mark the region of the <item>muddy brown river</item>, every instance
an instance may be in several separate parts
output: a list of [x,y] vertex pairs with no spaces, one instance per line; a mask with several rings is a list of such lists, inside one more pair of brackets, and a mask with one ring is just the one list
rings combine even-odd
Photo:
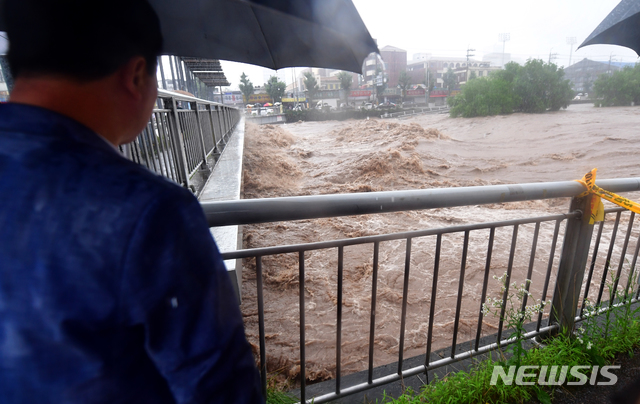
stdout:
[[[569,180],[578,179],[595,166],[599,168],[598,178],[640,177],[640,107],[595,108],[589,104],[579,104],[562,111],[536,115],[520,114],[484,118],[452,119],[445,115],[427,115],[401,119],[294,123],[280,126],[258,126],[247,124],[244,163],[244,198],[379,191]],[[562,213],[568,211],[568,199],[451,208],[253,225],[244,227],[244,248],[312,242]],[[299,310],[297,254],[288,254],[263,258],[267,368],[281,379],[295,379],[299,372]],[[337,248],[310,252],[305,256],[306,372],[309,382],[335,377],[337,285]],[[372,279],[373,244],[345,247],[342,343],[342,375],[366,369],[368,364],[369,331]],[[406,241],[401,240],[380,243],[374,358],[375,366],[397,361]],[[425,353],[435,250],[435,236],[413,239],[404,350],[404,358]],[[463,233],[443,235],[434,320],[433,350],[451,345],[461,262]],[[489,235],[489,229],[470,232],[458,342],[468,341],[475,337]],[[258,338],[255,262],[247,259],[244,263],[241,307],[248,337],[257,352]],[[536,251],[531,290],[539,300],[548,263],[554,223],[542,223]],[[523,225],[518,232],[512,281],[523,282],[529,263],[534,225]],[[507,270],[513,227],[496,229],[490,274],[500,276]],[[613,226],[609,221],[605,226],[589,298],[597,291]],[[617,268],[630,214],[623,214],[615,245],[613,266]],[[640,227],[634,224],[626,258],[630,260],[636,246]],[[496,333],[498,320],[488,316],[483,322],[483,334]],[[500,285],[491,279],[487,296],[498,297]],[[562,225],[556,257],[561,246]],[[635,201],[639,195],[628,194]]]

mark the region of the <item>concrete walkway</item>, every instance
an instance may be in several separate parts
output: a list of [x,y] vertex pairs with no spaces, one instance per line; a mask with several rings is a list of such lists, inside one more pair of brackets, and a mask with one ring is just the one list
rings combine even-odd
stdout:
[[[245,121],[242,117],[230,137],[229,141],[203,188],[198,199],[202,202],[237,200],[241,199],[242,174],[244,139]],[[242,248],[242,226],[235,225],[211,228],[212,235],[221,252],[235,251]],[[240,295],[242,275],[242,267],[241,260],[226,260],[225,264],[230,275],[239,300],[241,299]]]

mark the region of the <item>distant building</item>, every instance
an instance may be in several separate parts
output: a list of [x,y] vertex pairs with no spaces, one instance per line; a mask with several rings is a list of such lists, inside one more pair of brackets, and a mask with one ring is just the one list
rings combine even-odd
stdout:
[[407,67],[407,53],[405,50],[392,46],[386,46],[380,49],[380,54],[384,63],[387,77],[387,87],[396,87],[398,84],[399,76],[401,72],[406,71]]
[[270,77],[275,76],[277,77],[279,81],[286,83],[287,81],[286,75],[286,71],[283,69],[277,70],[273,70],[265,68],[263,68],[263,80],[265,84],[267,83],[270,78]]
[[611,65],[607,62],[600,62],[591,60],[586,58],[564,69],[566,79],[570,80],[573,89],[577,92],[591,92],[593,84],[601,74],[609,74],[615,71],[621,70],[621,68],[612,63]]
[[429,59],[423,60],[414,60],[407,65],[407,70],[412,78],[412,84],[426,84],[427,73],[427,69],[430,71],[432,76],[436,81],[435,88],[442,88],[444,85],[443,77],[446,72],[451,69],[459,76],[459,82],[466,82],[465,74],[471,75],[472,71],[476,72],[476,77],[486,77],[491,71],[501,69],[497,67],[491,67],[489,62],[485,62],[474,60],[469,60],[469,68],[467,71],[467,62],[466,58],[445,57],[429,57]]
[[485,62],[489,62],[491,66],[497,66],[502,67],[511,61],[511,53],[495,53],[489,53],[484,55],[482,61]]

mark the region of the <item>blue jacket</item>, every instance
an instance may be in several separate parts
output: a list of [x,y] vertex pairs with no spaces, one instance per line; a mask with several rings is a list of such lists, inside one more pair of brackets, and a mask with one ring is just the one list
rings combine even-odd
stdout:
[[196,198],[188,191],[126,159],[94,132],[73,120],[45,109],[17,104],[0,104],[0,403],[261,403],[259,378],[231,284]]

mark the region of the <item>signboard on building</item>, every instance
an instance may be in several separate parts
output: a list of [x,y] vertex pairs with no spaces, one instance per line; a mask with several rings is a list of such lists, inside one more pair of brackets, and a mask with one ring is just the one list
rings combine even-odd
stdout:
[[407,90],[406,95],[409,96],[424,96],[425,94],[425,90],[421,88],[417,89],[411,90]]
[[258,103],[262,104],[271,102],[271,99],[268,94],[264,93],[259,93],[261,94],[252,94],[249,98],[249,103],[251,104]]
[[350,97],[367,97],[371,96],[372,92],[373,91],[367,90],[352,90],[350,93]]
[[288,103],[302,102],[306,102],[306,97],[302,96],[303,97],[292,98],[288,97],[286,98],[282,98],[282,102],[285,103],[290,102]]
[[386,88],[383,94],[385,96],[400,96],[401,94],[401,89],[395,88]]
[[438,97],[447,97],[448,95],[446,90],[441,89],[439,90],[434,90],[430,92],[430,96],[431,98]]
[[229,92],[224,94],[224,103],[234,104],[239,103],[243,103],[243,96],[242,94],[232,93]]

